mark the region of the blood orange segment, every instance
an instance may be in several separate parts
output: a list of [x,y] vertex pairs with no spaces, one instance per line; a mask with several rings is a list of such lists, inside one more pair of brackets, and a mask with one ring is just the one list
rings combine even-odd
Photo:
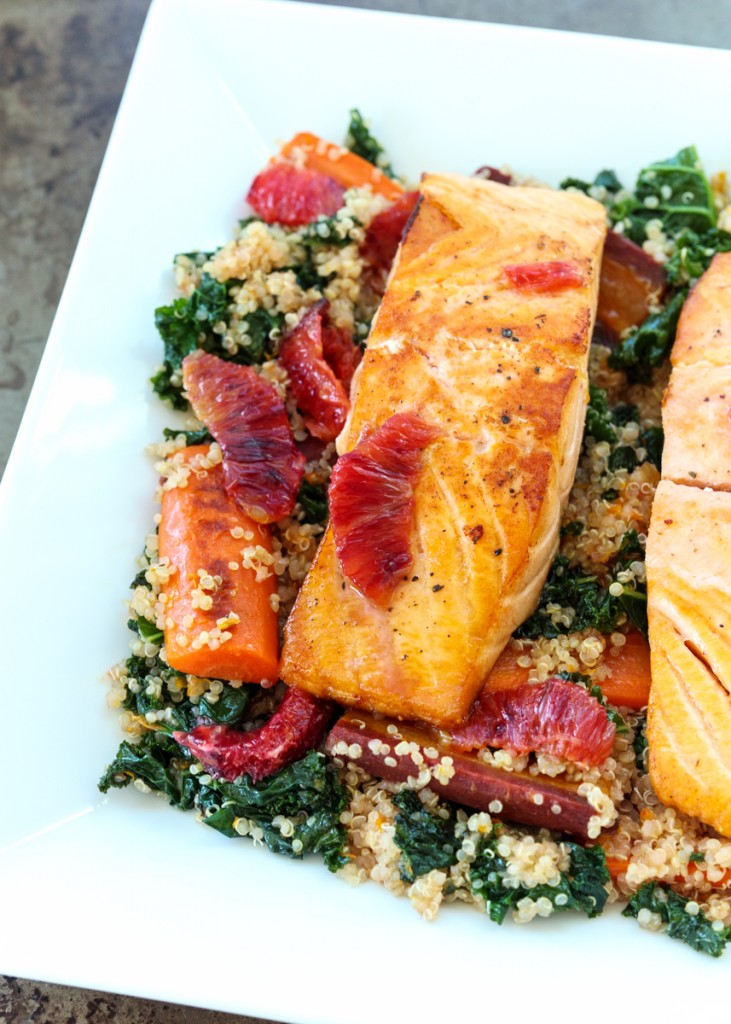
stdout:
[[573,263],[566,261],[548,261],[525,264],[505,265],[503,271],[513,286],[523,291],[544,292],[549,292],[571,287],[577,287],[583,285],[583,277],[578,267]]
[[319,216],[330,216],[343,206],[344,188],[331,178],[319,172],[283,160],[269,165],[255,178],[247,195],[247,201],[266,223],[277,223],[287,226],[299,226],[312,222]]
[[184,385],[196,415],[207,427],[223,450],[224,483],[229,496],[256,521],[266,523],[281,519],[292,512],[303,474],[305,459],[295,446],[284,403],[270,384],[249,367],[240,366],[199,351],[186,357],[182,364]]
[[337,555],[343,572],[361,593],[378,603],[385,603],[412,563],[410,547],[414,510],[413,490],[421,467],[422,452],[438,435],[439,431],[412,413],[401,413],[391,417],[371,435],[361,440],[354,449],[340,457],[333,470],[329,494],[332,527]]
[[223,725],[198,725],[190,733],[174,732],[173,737],[181,745],[187,747],[212,776],[231,781],[247,773],[255,782],[269,776],[302,757],[311,749],[317,747],[324,736],[333,714],[333,704],[301,690],[290,687],[272,717],[260,728],[246,732]]
[[388,208],[375,216],[368,227],[362,247],[362,253],[365,259],[374,266],[389,271],[405,228],[413,212],[419,197],[419,191],[405,192]]
[[467,723],[450,734],[453,744],[460,749],[469,750],[488,746],[513,750],[519,753],[540,752],[592,767],[604,762],[612,750],[616,729],[601,704],[580,685],[554,677],[543,684],[526,684],[511,690],[483,691]]
[[308,430],[316,437],[324,441],[332,441],[337,437],[345,423],[349,408],[349,401],[344,387],[324,358],[323,345],[323,318],[327,309],[327,301],[321,301],[312,306],[293,329],[283,339],[279,354],[279,361],[286,371],[289,379],[289,388],[303,417]]
[[342,384],[346,394],[349,394],[352,377],[362,357],[362,350],[353,340],[351,335],[346,329],[336,327],[328,322],[325,317],[322,327],[322,348],[324,358]]

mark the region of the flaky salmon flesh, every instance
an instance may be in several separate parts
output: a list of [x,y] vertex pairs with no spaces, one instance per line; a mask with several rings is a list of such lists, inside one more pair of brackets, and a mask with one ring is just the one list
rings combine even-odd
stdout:
[[672,353],[673,368],[663,404],[664,446],[661,481],[654,500],[647,547],[648,609],[652,672],[647,731],[651,782],[658,796],[666,803],[705,822],[728,837],[731,830],[731,254],[716,254],[710,267],[693,288],[683,308]]
[[[536,188],[516,188],[454,175],[427,175],[422,182],[420,203],[400,249],[353,386],[351,415],[337,443],[340,454],[353,450],[361,437],[397,413],[412,412],[439,432],[426,448],[414,490],[414,525],[410,541],[412,565],[384,607],[364,596],[341,572],[331,531],[325,537],[287,623],[280,672],[285,682],[353,706],[448,727],[463,722],[485,678],[516,626],[533,611],[557,546],[561,511],[574,477],[586,409],[588,351],[596,311],[601,255],[606,229],[603,207],[582,195]],[[575,281],[553,289],[515,287],[505,266],[568,264]]]

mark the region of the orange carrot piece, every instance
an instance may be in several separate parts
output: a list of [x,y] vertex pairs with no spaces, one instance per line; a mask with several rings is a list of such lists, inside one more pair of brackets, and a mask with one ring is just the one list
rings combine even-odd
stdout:
[[[259,545],[271,554],[271,541],[268,527],[248,518],[226,494],[221,464],[202,472],[191,471],[186,487],[176,487],[163,493],[158,552],[176,568],[162,592],[166,595],[165,655],[170,666],[182,672],[202,677],[256,682],[278,678],[278,640],[277,617],[269,598],[275,591],[275,575],[256,583],[256,570],[242,568],[242,548]],[[185,463],[208,451],[206,445],[183,449]],[[244,532],[254,536],[246,540]]]
[[620,874],[626,873],[630,862],[628,858],[606,855],[606,862],[607,868],[613,881],[617,880]]
[[616,655],[606,654],[605,662],[611,669],[611,675],[607,677],[599,684],[606,699],[612,704],[638,710],[646,706],[648,702],[651,676],[649,643],[639,630],[631,630],[626,636],[626,642]]
[[369,185],[373,191],[390,199],[395,199],[403,193],[403,187],[366,160],[344,148],[329,142],[309,132],[300,132],[281,148],[281,156],[291,160],[301,159],[307,168],[325,174],[347,189]]
[[516,688],[528,682],[529,670],[518,665],[517,660],[521,652],[513,650],[509,643],[498,658],[486,679],[484,689],[491,691],[498,691]]

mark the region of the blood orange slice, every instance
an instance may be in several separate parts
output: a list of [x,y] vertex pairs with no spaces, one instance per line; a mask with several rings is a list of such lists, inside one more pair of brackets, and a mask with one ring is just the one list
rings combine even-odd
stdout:
[[362,349],[354,343],[351,335],[346,329],[335,327],[324,317],[322,327],[322,348],[324,358],[342,384],[346,394],[349,394],[353,375],[362,357]]
[[506,748],[522,753],[533,751],[545,753],[588,766],[600,765],[609,755],[613,746],[616,729],[601,704],[580,685],[558,678],[552,678],[542,684],[525,684],[511,690],[483,691],[467,723],[452,733],[452,743],[460,749],[468,750],[486,747]]
[[363,594],[378,603],[385,603],[412,563],[410,547],[414,508],[413,490],[421,465],[422,452],[438,435],[438,430],[412,413],[401,413],[391,417],[379,428],[338,460],[333,471],[329,493],[332,528],[338,557],[343,572]]
[[293,329],[285,336],[280,347],[279,360],[288,374],[290,390],[302,414],[308,429],[314,436],[324,441],[332,441],[337,437],[345,423],[349,407],[348,397],[342,384],[324,358],[323,343],[323,320],[328,304],[324,300],[312,306]]
[[267,523],[283,518],[292,512],[303,473],[305,459],[295,446],[285,406],[272,386],[249,367],[237,365],[209,354],[198,351],[186,357],[183,363],[183,381],[196,416],[204,423],[223,450],[224,481],[227,492],[239,506],[258,522]]
[[190,733],[174,732],[173,737],[181,745],[187,747],[212,776],[233,781],[245,773],[255,781],[269,776],[304,756],[308,751],[319,745],[332,718],[334,704],[301,690],[290,687],[272,717],[260,728],[247,732],[224,725],[198,725]]
[[362,247],[362,255],[372,266],[388,271],[391,266],[406,226],[419,198],[419,191],[404,192],[390,207],[375,216],[368,227]]
[[319,172],[284,161],[269,164],[255,179],[247,195],[247,201],[267,224],[277,223],[287,226],[300,226],[311,222],[321,215],[330,216],[343,206],[344,188],[331,178]]

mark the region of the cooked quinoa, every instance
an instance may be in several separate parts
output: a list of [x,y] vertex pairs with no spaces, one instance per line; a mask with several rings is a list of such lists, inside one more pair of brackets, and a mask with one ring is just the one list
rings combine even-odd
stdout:
[[[485,893],[497,884],[509,897],[504,905],[518,924],[551,915],[570,904],[575,852],[561,833],[502,822],[500,800],[479,813],[452,807],[429,787],[455,775],[451,757],[444,757],[430,770],[417,745],[404,742],[396,724],[388,725],[389,742],[372,740],[388,766],[398,756],[411,756],[415,768],[408,783],[392,784],[372,777],[359,766],[362,746],[344,743],[334,749],[333,763],[345,800],[337,817],[344,831],[345,849],[336,873],[350,885],[372,880],[407,898],[424,919],[432,920],[445,902],[464,901],[500,920]],[[189,301],[206,282],[218,282],[221,318],[207,324],[225,358],[237,358],[259,346],[265,357],[248,360],[285,402],[295,441],[308,438],[305,422],[289,392],[286,373],[275,357],[282,334],[294,326],[317,300],[328,299],[332,323],[364,339],[384,285],[384,279],[367,271],[360,248],[371,220],[390,204],[367,187],[347,190],[342,208],[333,216],[294,230],[253,218],[241,222],[233,237],[215,252],[176,256],[173,273],[180,296]],[[589,837],[601,847],[613,871],[605,886],[608,901],[627,900],[647,883],[663,883],[687,899],[685,913],[706,918],[717,933],[731,926],[731,841],[657,800],[647,775],[643,712],[612,707],[623,723],[611,754],[601,766],[589,769],[549,755],[484,749],[479,759],[502,770],[571,781],[593,808]],[[568,570],[586,572],[613,597],[644,588],[644,548],[659,471],[643,441],[658,427],[668,367],[660,364],[644,381],[631,382],[623,369],[610,365],[609,350],[597,344],[591,352],[590,381],[604,392],[609,407],[630,406],[608,440],[586,433],[574,484],[563,514],[560,553]],[[248,690],[239,679],[226,682],[177,673],[166,665],[162,633],[169,624],[164,587],[178,569],[158,554],[159,513],[145,542],[128,606],[138,628],[130,644],[132,657],[109,671],[109,705],[121,710],[120,726],[134,744],[151,731],[173,728],[177,708],[213,708]],[[510,644],[530,683],[540,684],[562,672],[589,687],[609,680],[633,622],[621,611],[607,632],[577,622],[574,606],[551,600],[542,607],[543,635],[517,634]],[[253,571],[257,582],[277,578],[271,603],[283,626],[326,526],[299,501],[290,516],[273,524],[271,553],[240,527],[230,532],[241,544],[239,560],[228,567]],[[220,446],[211,440],[193,461],[182,459],[189,432],[203,427],[188,415],[178,432],[148,448],[158,481],[157,498],[173,488],[186,488],[192,474],[205,474],[224,459]],[[405,862],[405,848],[398,841],[401,793],[411,790],[434,828],[447,827],[444,863],[417,875]],[[301,837],[307,813],[277,813],[268,825],[244,813],[232,819],[229,833],[272,845],[277,835],[295,857],[307,850]],[[678,254],[678,243],[658,219],[645,219],[643,249],[663,265]],[[325,492],[336,453],[330,443],[305,465],[305,479],[314,492]],[[263,681],[253,698],[246,729],[264,720],[278,704],[282,686]],[[731,198],[725,173],[711,179],[719,229],[731,230]],[[201,564],[193,606],[208,609],[222,578]],[[239,620],[232,612],[218,619],[215,629],[192,639],[193,646],[225,644]],[[609,184],[577,185],[608,206],[626,203],[632,193]],[[180,754],[174,769],[214,793],[216,784],[199,763]],[[641,926],[655,931],[664,926],[663,915],[644,906],[636,915]],[[211,821],[220,811],[220,802],[205,803],[199,795],[193,802],[202,821]],[[106,785],[122,785],[132,777],[138,789],[151,790],[142,777],[119,770]],[[266,313],[263,348],[251,324]],[[631,560],[618,561],[631,534],[635,548]],[[173,368],[168,384],[179,391],[183,378]],[[491,874],[483,874],[487,854],[500,866]],[[630,232],[630,220],[614,221],[614,231]],[[633,452],[623,465],[616,457],[617,448]]]

